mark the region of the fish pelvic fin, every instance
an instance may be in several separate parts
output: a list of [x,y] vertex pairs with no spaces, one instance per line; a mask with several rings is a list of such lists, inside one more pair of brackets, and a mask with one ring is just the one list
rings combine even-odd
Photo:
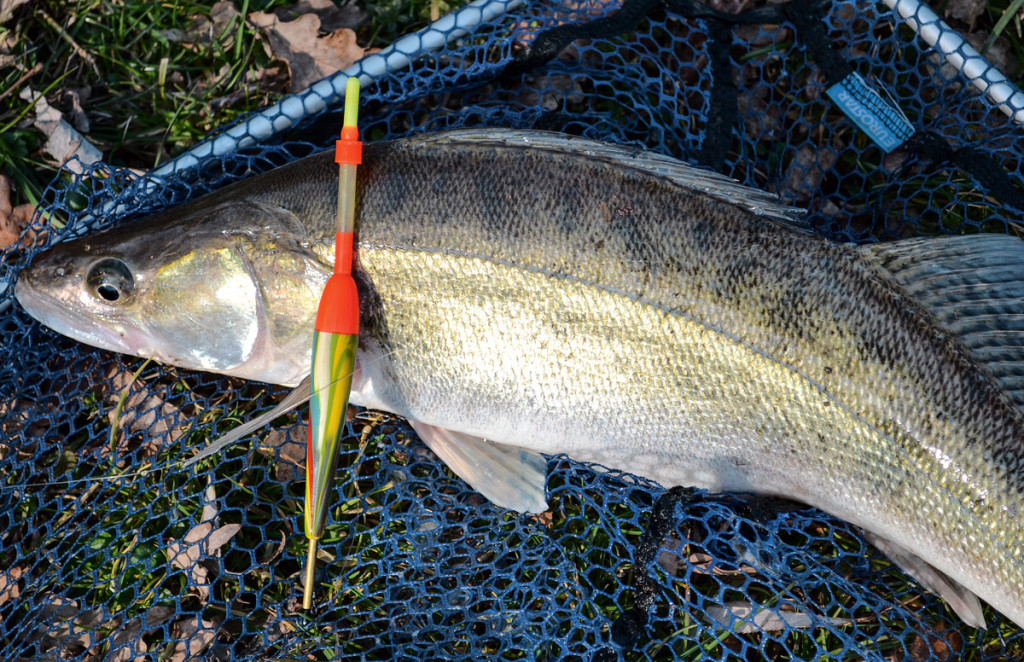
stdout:
[[925,561],[897,543],[865,531],[866,538],[900,568],[927,589],[943,598],[949,606],[967,625],[982,629],[986,628],[985,619],[979,599],[975,594]]
[[985,234],[965,236],[928,237],[862,246],[857,249],[875,267],[933,316],[942,328],[957,338],[982,368],[996,381],[1007,396],[1018,408],[1024,410],[1024,329],[1024,241],[1009,235]]
[[516,447],[492,442],[485,439],[412,420],[412,427],[429,448],[443,460],[453,472],[497,506],[523,513],[540,513],[548,509],[545,496],[546,484],[546,460],[540,453]]

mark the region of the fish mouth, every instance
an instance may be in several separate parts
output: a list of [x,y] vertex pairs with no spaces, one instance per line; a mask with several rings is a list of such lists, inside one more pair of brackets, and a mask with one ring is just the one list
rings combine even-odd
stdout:
[[15,283],[14,296],[29,315],[52,330],[78,341],[103,349],[133,355],[141,355],[139,351],[141,335],[138,331],[126,327],[116,320],[106,319],[111,329],[98,324],[94,317],[77,311],[71,306],[38,287],[23,273]]

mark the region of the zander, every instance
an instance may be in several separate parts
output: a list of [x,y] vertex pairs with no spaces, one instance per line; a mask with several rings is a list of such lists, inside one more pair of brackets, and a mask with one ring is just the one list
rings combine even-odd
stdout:
[[[1024,244],[1007,235],[919,239],[862,247],[832,243],[810,233],[791,210],[723,178],[648,153],[552,134],[483,128],[367,145],[360,171],[357,264],[363,323],[352,402],[404,415],[453,470],[496,503],[525,512],[545,509],[543,453],[563,453],[674,485],[778,495],[802,501],[863,527],[876,544],[926,585],[941,593],[968,624],[985,624],[976,595],[1024,627]],[[337,169],[327,153],[291,164],[132,225],[57,246],[22,272],[15,293],[28,312],[61,333],[98,346],[186,367],[293,385],[308,372],[312,324],[320,292],[331,268]]]

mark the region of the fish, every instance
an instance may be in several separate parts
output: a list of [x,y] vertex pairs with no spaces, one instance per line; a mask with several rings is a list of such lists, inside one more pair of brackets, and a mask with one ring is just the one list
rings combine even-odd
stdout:
[[[461,477],[497,505],[523,512],[542,512],[546,506],[544,454],[565,454],[662,483],[783,497],[813,506],[864,529],[873,543],[927,588],[939,593],[968,625],[985,627],[980,599],[1024,627],[1024,452],[1024,249],[1019,238],[1002,235],[916,238],[870,245],[835,242],[815,234],[800,211],[722,177],[643,150],[536,131],[475,128],[367,144],[359,174],[355,270],[362,320],[351,402],[406,417],[427,445]],[[34,258],[15,284],[18,303],[43,324],[85,343],[182,367],[292,386],[307,376],[315,306],[332,267],[337,171],[330,154],[322,152],[133,223],[58,245]]]

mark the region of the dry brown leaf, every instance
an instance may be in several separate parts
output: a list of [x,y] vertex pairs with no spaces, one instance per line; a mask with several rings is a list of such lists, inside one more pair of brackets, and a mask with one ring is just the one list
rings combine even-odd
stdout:
[[194,51],[210,46],[213,42],[218,42],[223,49],[232,48],[237,31],[231,28],[236,27],[236,19],[241,15],[235,3],[229,0],[223,0],[212,5],[209,17],[201,15],[196,17],[185,29],[174,28],[159,30],[159,34],[172,43],[179,43]]
[[[10,183],[6,176],[0,175],[0,249],[17,242],[21,233],[28,225],[35,210],[34,206],[30,204],[23,204],[16,207],[12,206],[10,200]],[[45,233],[33,233],[26,235],[25,242],[28,246],[45,239]]]
[[213,531],[213,525],[209,522],[202,522],[192,528],[181,542],[173,542],[168,545],[167,552],[170,563],[178,569],[187,570],[200,561],[202,554],[202,548],[201,541]]
[[280,532],[281,538],[279,544],[271,552],[269,556],[262,558],[257,561],[262,565],[267,566],[282,555],[286,547],[287,537],[283,531]]
[[249,20],[267,33],[274,56],[287,62],[291,76],[291,88],[292,92],[303,90],[324,77],[346,68],[362,57],[366,51],[357,45],[355,32],[347,28],[339,29],[320,37],[321,19],[315,14],[306,14],[290,21],[282,21],[273,13],[255,12],[249,15]]
[[[72,108],[70,112],[71,118],[71,123],[75,129],[82,133],[89,133],[91,126],[88,117],[83,109],[82,104],[91,92],[90,88],[86,87],[84,88],[65,90],[63,94],[64,99],[70,102]],[[80,89],[86,90],[86,94],[80,94]]]
[[214,639],[216,635],[213,622],[205,620],[199,621],[198,616],[179,620],[174,623],[172,629],[172,637],[176,640],[173,645],[173,649],[169,658],[162,658],[175,662],[179,662],[197,657]]
[[835,160],[834,152],[827,149],[815,149],[808,145],[804,145],[798,150],[796,158],[790,166],[786,179],[788,190],[796,195],[799,202],[805,202],[810,198],[811,192],[817,188],[825,174],[833,165]]
[[20,594],[20,586],[19,582],[24,573],[25,568],[22,566],[14,566],[5,572],[0,574],[0,606],[11,600],[18,598]]
[[212,523],[207,521],[193,527],[181,542],[173,542],[168,547],[168,554],[171,564],[180,569],[187,570],[198,562],[203,555],[209,556],[215,554],[239,532],[241,524],[228,524],[214,530]]
[[201,599],[205,600],[209,597],[210,587],[208,570],[201,564],[201,559],[205,556],[213,555],[236,535],[241,528],[241,524],[229,524],[214,530],[211,522],[205,521],[191,528],[182,541],[172,541],[168,544],[166,552],[171,565],[187,572]]
[[178,612],[175,606],[162,606],[158,605],[151,608],[138,618],[145,620],[145,627],[147,631],[154,630],[159,626],[168,621]]
[[145,662],[151,658],[146,654],[149,650],[147,644],[140,638],[135,640],[133,644],[125,645],[121,648],[117,649],[113,656],[109,656],[99,659],[104,659],[110,662]]
[[944,14],[946,18],[953,18],[963,21],[973,28],[974,22],[984,9],[986,5],[987,0],[950,0],[945,6]]
[[19,93],[19,97],[34,105],[35,117],[33,124],[48,137],[42,150],[54,159],[59,166],[76,156],[82,163],[74,162],[68,164],[69,170],[80,174],[82,170],[81,165],[94,163],[101,160],[102,154],[99,149],[86,140],[82,135],[63,119],[62,114],[48,103],[44,95],[38,93],[26,86]]
[[240,16],[240,12],[234,2],[230,0],[220,0],[211,7],[210,18],[212,25],[212,34],[219,36],[231,28],[234,24],[236,19]]
[[820,616],[795,610],[759,608],[752,603],[745,601],[730,601],[720,605],[713,605],[706,610],[706,621],[709,625],[722,627],[741,634],[754,634],[766,632],[778,632],[791,628],[799,628],[804,629],[819,626],[823,621],[838,626],[845,626],[853,622],[848,618]]
[[53,598],[39,610],[40,619],[35,634],[41,649],[45,651],[60,645],[67,647],[85,647],[94,641],[94,634],[98,627],[118,628],[120,621],[120,617],[105,618],[105,613],[103,609],[98,608],[81,611],[78,602],[50,594]]
[[139,637],[142,625],[141,620],[133,619],[113,637],[109,650],[116,651],[112,657],[105,658],[115,662],[127,662],[142,661],[149,658],[144,654],[148,652],[148,645]]
[[955,659],[961,659],[963,639],[959,632],[953,631],[937,632],[929,634],[926,638],[921,635],[916,634],[911,638],[907,657],[903,658],[915,661],[938,660],[945,662]]
[[0,452],[15,453],[20,459],[27,459],[34,456],[38,449],[35,441],[44,437],[59,445],[63,438],[49,434],[54,419],[59,417],[58,405],[39,403],[22,399],[0,401],[0,420],[4,420],[0,427]]
[[296,425],[285,430],[277,429],[271,430],[267,436],[260,445],[260,449],[272,451],[278,449],[278,464],[275,478],[278,482],[285,483],[294,480],[297,474],[303,472],[305,467],[308,430],[308,425]]
[[[41,615],[52,622],[40,625],[36,632],[40,650],[50,651],[58,647],[93,647],[84,654],[84,660],[115,660],[124,662],[151,659],[145,655],[148,647],[140,636],[144,627],[148,632],[170,620],[176,614],[176,608],[167,606],[156,606],[120,627],[121,617],[110,616],[98,608],[81,612],[77,602],[53,595],[53,600],[41,608]],[[105,654],[104,649],[109,643],[110,654]]]
[[28,2],[28,0],[0,0],[0,24],[5,23],[12,15],[15,8]]
[[[114,652],[113,656],[99,657],[99,659],[110,660],[114,662],[140,662],[151,659],[145,653],[149,652],[148,646],[141,636],[144,628],[150,631],[168,621],[177,613],[175,607],[165,606],[154,606],[141,615],[131,620],[122,628],[113,632],[113,636],[110,640],[110,651]],[[101,653],[101,646],[96,646],[97,656]]]
[[353,2],[349,2],[341,6],[336,5],[333,0],[301,0],[296,4],[290,7],[281,7],[274,10],[274,14],[282,21],[289,21],[306,14],[315,14],[320,20],[320,29],[325,32],[332,32],[342,28],[356,28],[365,20],[367,13],[361,9]]
[[209,554],[215,554],[226,544],[240,531],[241,525],[236,523],[222,526],[211,533],[206,545]]
[[[107,401],[112,407],[108,414],[108,418],[112,424],[118,419],[116,405],[125,389],[130,389],[119,415],[119,428],[118,449],[123,452],[127,450],[128,443],[132,434],[145,432],[152,438],[165,437],[167,442],[172,442],[178,439],[185,431],[172,423],[179,415],[179,409],[173,405],[166,402],[150,391],[146,382],[140,379],[132,380],[134,372],[115,365],[107,374],[113,388],[107,395]],[[159,451],[159,443],[154,439],[144,446],[140,456],[145,457]]]
[[205,500],[202,511],[200,522],[213,522],[217,516],[219,511],[216,492],[212,478],[210,476],[204,495]]
[[899,171],[907,161],[908,157],[908,152],[901,150],[896,150],[885,155],[882,162],[882,168],[887,172],[893,173]]

